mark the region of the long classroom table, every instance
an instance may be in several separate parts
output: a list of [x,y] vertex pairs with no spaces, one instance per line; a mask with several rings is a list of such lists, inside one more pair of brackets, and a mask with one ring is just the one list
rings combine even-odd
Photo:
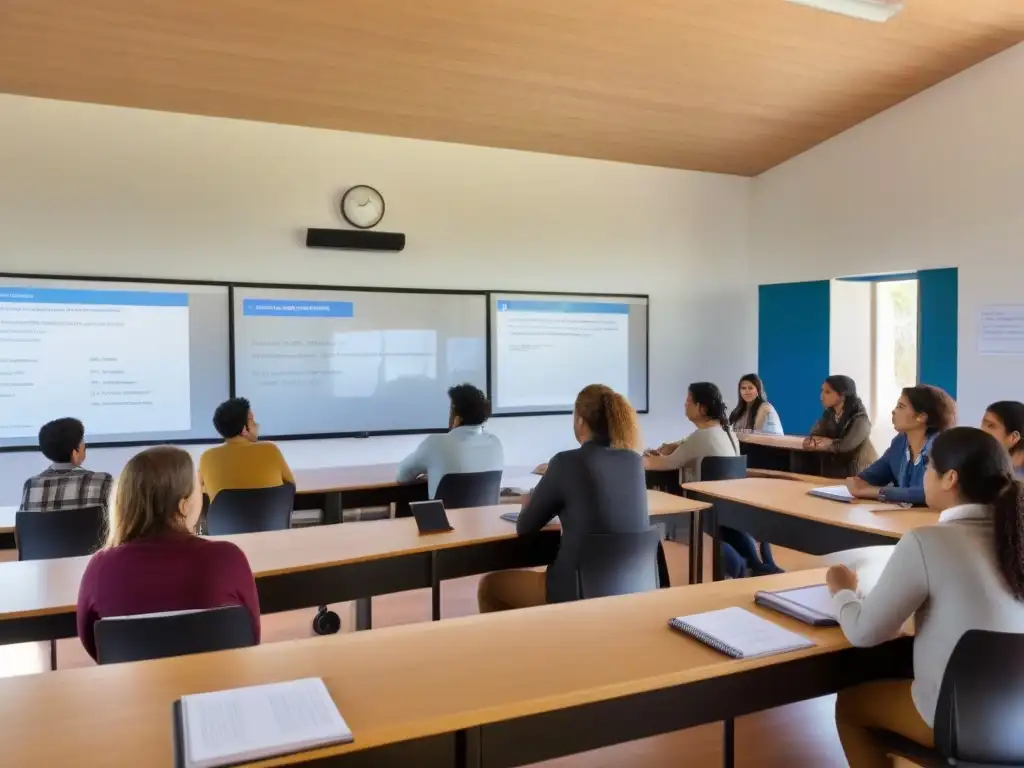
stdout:
[[[825,572],[817,570],[529,609],[315,639],[273,643],[254,648],[145,662],[68,670],[56,675],[36,675],[0,680],[0,731],[5,763],[25,768],[96,765],[111,768],[173,764],[172,704],[183,695],[307,677],[322,677],[354,735],[353,744],[319,749],[259,764],[389,768],[413,765],[422,768],[509,768],[735,717],[828,694],[862,682],[904,676],[909,668],[910,638],[902,638],[872,649],[852,649],[838,628],[814,628],[753,605],[754,591],[822,583]],[[668,628],[670,617],[721,608],[736,604],[815,641],[814,648],[763,658],[736,661]]]
[[[413,518],[368,521],[353,525],[314,527],[221,537],[237,544],[246,554],[256,579],[262,613],[272,613],[357,600],[357,629],[368,629],[372,623],[371,597],[420,588],[432,589],[433,619],[440,619],[441,581],[505,569],[542,566],[552,563],[559,547],[560,531],[555,525],[535,536],[517,537],[514,524],[501,519],[500,514],[519,509],[516,505],[507,505],[447,511],[453,532],[420,536]],[[0,563],[0,644],[58,639],[76,636],[75,611],[79,583],[89,557]],[[655,522],[676,521],[708,507],[706,503],[655,491],[648,491],[649,513]]]
[[[909,530],[938,523],[938,512],[920,508],[908,509],[875,501],[844,503],[812,496],[808,492],[817,484],[791,479],[749,477],[745,479],[688,483],[682,486],[690,497],[711,503],[711,509],[698,513],[696,525],[718,542],[719,527],[731,527],[748,533],[755,539],[811,554],[821,555],[853,548],[894,544]],[[701,579],[703,561],[703,536],[695,536],[691,551],[691,583]],[[713,552],[715,578],[721,577],[720,547],[716,545]]]
[[768,469],[781,471],[823,474],[823,452],[804,447],[805,435],[775,435],[749,432],[738,434],[741,453],[747,456],[748,467],[755,469]]

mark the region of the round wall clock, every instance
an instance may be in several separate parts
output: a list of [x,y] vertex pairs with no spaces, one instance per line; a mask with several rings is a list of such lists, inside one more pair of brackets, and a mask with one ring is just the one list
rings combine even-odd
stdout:
[[347,190],[341,200],[341,212],[346,221],[353,226],[360,229],[369,229],[375,226],[382,220],[385,210],[385,202],[383,196],[373,187],[366,185],[356,185]]

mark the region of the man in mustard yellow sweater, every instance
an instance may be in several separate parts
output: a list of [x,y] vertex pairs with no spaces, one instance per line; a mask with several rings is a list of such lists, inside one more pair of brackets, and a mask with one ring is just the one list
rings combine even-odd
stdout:
[[226,439],[224,443],[208,450],[200,457],[199,472],[205,493],[211,501],[221,490],[254,489],[276,487],[286,483],[295,484],[294,477],[279,448],[273,443],[257,442],[259,429],[248,400],[244,398],[233,398],[222,403],[215,411],[213,421],[218,433]]

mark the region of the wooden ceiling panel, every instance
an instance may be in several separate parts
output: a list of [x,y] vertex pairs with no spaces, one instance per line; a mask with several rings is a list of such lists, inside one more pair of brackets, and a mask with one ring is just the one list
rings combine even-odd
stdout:
[[292,0],[0,0],[0,92],[583,156],[654,165],[748,175],[761,172],[993,54],[1024,40],[1024,0],[906,0],[906,9],[886,25],[869,24],[775,0],[417,0]]

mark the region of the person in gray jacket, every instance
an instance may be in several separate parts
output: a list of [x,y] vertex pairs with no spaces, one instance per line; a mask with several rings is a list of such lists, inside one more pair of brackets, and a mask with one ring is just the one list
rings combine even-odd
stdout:
[[517,522],[517,534],[529,535],[539,531],[556,517],[560,520],[562,533],[558,556],[546,572],[515,570],[487,574],[481,581],[478,594],[479,609],[483,613],[578,599],[576,572],[579,550],[583,536],[593,533],[626,533],[646,531],[650,526],[640,432],[635,411],[625,397],[602,385],[589,385],[578,394],[574,410],[574,433],[581,447],[554,455],[534,491],[525,502]]

